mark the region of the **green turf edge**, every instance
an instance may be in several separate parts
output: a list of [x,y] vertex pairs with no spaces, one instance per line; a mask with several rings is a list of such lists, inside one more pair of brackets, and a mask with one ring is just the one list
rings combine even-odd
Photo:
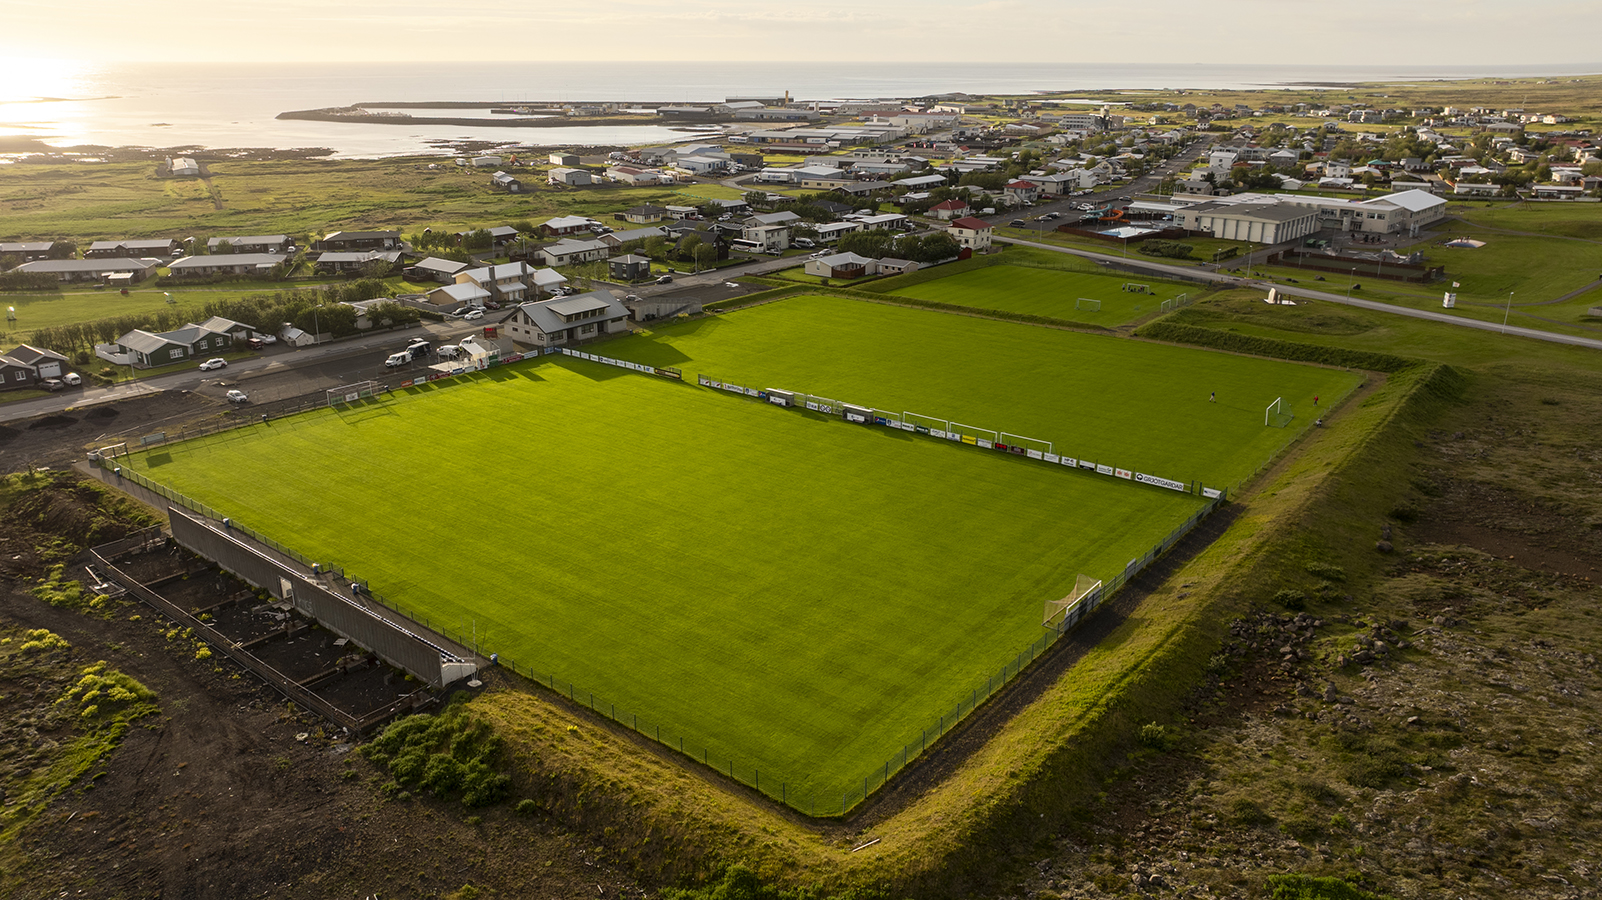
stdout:
[[[743,861],[772,882],[830,888],[867,884],[930,896],[964,893],[1007,876],[998,856],[1017,859],[1065,824],[1053,810],[1084,810],[1117,751],[1128,748],[1133,730],[1147,721],[1171,719],[1219,642],[1231,614],[1247,607],[1264,579],[1279,584],[1319,547],[1292,525],[1309,515],[1336,517],[1345,536],[1378,519],[1400,471],[1411,458],[1414,433],[1455,395],[1462,378],[1450,367],[1435,365],[1399,373],[1304,442],[1300,452],[1246,502],[1238,521],[1143,604],[1139,611],[951,776],[906,807],[875,821],[872,803],[857,820],[847,824],[807,823],[626,734],[614,733],[584,713],[551,703],[543,691],[497,689],[472,701],[505,737],[514,756],[517,789],[569,826],[606,834],[622,861],[649,877],[671,882],[703,879],[727,862]],[[850,848],[866,826],[881,843],[854,855]],[[1378,565],[1350,549],[1333,561]],[[1176,596],[1178,583],[1190,584],[1185,598]]]

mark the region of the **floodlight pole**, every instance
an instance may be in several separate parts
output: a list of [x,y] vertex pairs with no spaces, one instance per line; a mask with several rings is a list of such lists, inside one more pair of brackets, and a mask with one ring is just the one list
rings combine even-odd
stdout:
[[1502,333],[1506,334],[1506,329],[1508,322],[1514,291],[1509,291],[1509,299],[1505,310],[1504,321],[1502,328]]

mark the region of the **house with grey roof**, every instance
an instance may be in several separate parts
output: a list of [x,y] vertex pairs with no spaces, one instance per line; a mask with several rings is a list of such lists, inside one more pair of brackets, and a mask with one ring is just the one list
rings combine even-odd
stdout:
[[597,240],[590,241],[565,238],[555,243],[541,248],[538,252],[542,260],[549,266],[563,266],[607,258],[610,254],[612,248],[605,242]]
[[441,312],[457,312],[468,307],[482,307],[494,297],[491,291],[471,281],[466,281],[448,285],[431,291],[426,296],[426,302]]
[[399,248],[401,243],[399,230],[386,230],[384,231],[338,231],[330,233],[320,240],[314,242],[312,250],[346,252],[368,250],[393,250]]
[[318,258],[315,264],[316,272],[327,274],[347,274],[358,273],[370,264],[381,263],[392,267],[400,261],[401,251],[372,251],[343,251],[323,252]]
[[124,275],[129,282],[139,282],[155,274],[160,261],[156,259],[97,258],[93,259],[49,259],[30,261],[19,266],[12,271],[55,275],[62,282],[106,280],[109,276]]
[[608,291],[593,291],[587,293],[521,304],[503,324],[515,343],[536,347],[564,346],[612,333],[626,331],[630,311]]
[[228,246],[228,252],[235,254],[260,253],[287,253],[294,245],[294,239],[287,235],[253,235],[209,238],[207,242],[207,253],[216,253],[225,242]]
[[0,354],[0,390],[19,389],[30,387],[37,383],[39,379],[34,368],[24,362],[13,357],[8,354]]
[[181,258],[169,264],[169,274],[176,276],[245,275],[268,276],[286,260],[285,256],[268,253],[230,253]]
[[[46,259],[58,254],[65,255],[65,246],[53,241],[39,241],[35,242],[0,242],[0,256],[16,256],[23,262]],[[58,252],[58,245],[63,248]]]
[[410,281],[430,280],[442,283],[453,283],[457,274],[469,268],[468,263],[431,257],[427,257],[405,268],[405,277]]
[[550,293],[567,281],[566,277],[550,268],[538,268],[520,261],[467,270],[459,273],[454,277],[457,283],[473,283],[486,290],[496,302],[504,304],[516,304],[528,300],[530,291],[535,291],[536,300],[539,292]]
[[173,331],[156,333],[139,330],[131,331],[116,340],[118,350],[129,357],[130,364],[137,368],[154,368],[226,351],[233,345],[233,336],[226,331],[214,330],[204,325],[191,323]]
[[150,257],[170,258],[178,252],[178,243],[171,239],[151,239],[147,240],[117,240],[95,241],[84,251],[85,259],[112,259]]
[[54,351],[23,344],[5,354],[6,357],[33,368],[38,379],[55,378],[61,377],[67,370],[68,362],[67,357]]
[[665,228],[657,226],[647,227],[607,233],[598,236],[596,240],[606,244],[614,250],[625,244],[636,241],[643,241],[653,237],[665,237],[668,233]]

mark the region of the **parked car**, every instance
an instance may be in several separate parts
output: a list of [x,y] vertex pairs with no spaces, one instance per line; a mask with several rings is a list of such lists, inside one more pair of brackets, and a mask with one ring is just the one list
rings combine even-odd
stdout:
[[226,392],[226,397],[229,402],[237,404],[248,402],[248,395],[244,392],[236,389],[232,389]]
[[412,354],[405,351],[390,354],[385,361],[385,366],[391,368],[402,366],[408,364],[412,358]]
[[247,347],[254,350],[260,350],[265,347],[265,343],[260,338],[251,338],[246,341]]
[[278,338],[272,334],[262,333],[255,333],[254,338],[262,342],[263,344],[270,345],[277,343]]
[[58,378],[47,378],[40,383],[46,390],[53,391],[57,391],[62,390],[65,386],[64,382]]
[[207,371],[216,370],[225,368],[228,364],[226,360],[222,358],[212,358],[202,362],[199,366],[200,370]]
[[462,348],[457,345],[448,345],[450,344],[439,347],[438,354],[442,359],[455,359],[461,354]]
[[672,283],[673,279],[671,275],[665,274],[656,279],[656,284],[667,284]]
[[1016,227],[1020,228],[1027,227],[1027,223],[1022,219],[1014,219],[1008,224],[1012,227]]
[[72,386],[80,386],[82,383],[82,376],[77,373],[69,372],[62,377],[63,382],[67,385]]
[[474,308],[463,314],[461,318],[465,321],[473,321],[484,318],[485,314],[483,309]]
[[815,242],[811,239],[807,238],[798,238],[794,240],[795,246],[806,249],[810,249],[816,246]]

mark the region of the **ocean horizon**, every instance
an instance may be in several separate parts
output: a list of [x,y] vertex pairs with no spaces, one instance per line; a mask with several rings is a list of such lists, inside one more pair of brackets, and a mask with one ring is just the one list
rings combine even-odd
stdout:
[[[76,147],[329,148],[334,158],[365,158],[442,153],[459,142],[502,142],[541,146],[644,144],[682,139],[692,136],[660,125],[525,129],[444,125],[387,125],[276,119],[284,111],[391,102],[456,102],[605,101],[688,102],[788,95],[799,100],[903,98],[952,93],[980,94],[1169,89],[1263,90],[1369,82],[1408,82],[1478,78],[1569,77],[1602,72],[1602,63],[1556,65],[1366,66],[1308,66],[1225,64],[948,63],[561,63],[543,62],[287,64],[245,63],[85,63],[43,66],[21,83],[0,86],[0,136],[29,137],[58,150]],[[430,110],[419,114],[452,115],[448,110]]]

